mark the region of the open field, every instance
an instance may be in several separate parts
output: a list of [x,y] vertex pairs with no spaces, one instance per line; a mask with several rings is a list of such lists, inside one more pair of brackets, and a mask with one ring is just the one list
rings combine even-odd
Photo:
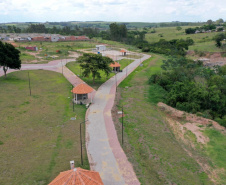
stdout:
[[[225,159],[219,156],[218,157],[220,151],[224,151],[225,144],[222,144],[222,139],[226,137],[219,134],[219,137],[210,136],[211,131],[207,133],[211,141],[204,148],[203,152],[198,150],[194,150],[176,137],[166,119],[166,114],[157,108],[156,103],[164,97],[164,92],[157,88],[150,87],[147,82],[150,75],[157,72],[160,72],[160,66],[164,57],[157,55],[153,55],[154,57],[149,60],[144,62],[144,66],[137,69],[131,74],[119,85],[116,104],[123,105],[125,114],[124,121],[124,150],[127,156],[133,165],[136,173],[142,185],[143,184],[213,184],[203,169],[198,163],[195,158],[191,157],[187,151],[193,153],[198,156],[200,160],[205,162],[208,164],[211,160],[213,166],[218,163],[220,163],[219,167],[223,167]],[[119,140],[121,143],[121,119],[118,120],[117,112],[118,108],[115,107],[112,112],[116,117],[115,120],[116,127],[118,134]],[[214,143],[219,140],[221,144],[217,145],[214,150]],[[188,133],[188,137],[191,137],[190,140],[194,139],[193,135]],[[222,179],[218,181],[219,182],[223,182],[223,176]],[[221,161],[213,160],[217,158]],[[155,91],[155,93],[151,92],[149,91]]]
[[[68,52],[75,52],[80,49],[95,48],[96,43],[95,43],[91,41],[78,41],[74,42],[30,42],[22,43],[24,42],[16,43],[16,44],[21,52],[21,59],[22,63],[46,63],[50,61],[55,59],[68,58],[72,58],[74,57],[70,57],[70,53]],[[36,46],[39,48],[39,51],[30,51],[23,48],[27,46]],[[61,52],[57,52],[58,49]]]
[[[74,62],[68,62],[66,66],[76,75],[78,76],[84,81],[96,90],[106,81],[111,78],[111,77],[115,75],[116,74],[112,72],[109,76],[107,76],[103,73],[105,72],[100,71],[101,77],[101,79],[95,79],[95,83],[93,84],[92,76],[91,75],[88,77],[82,77],[82,70],[79,65],[78,63]],[[121,66],[120,69],[123,69],[132,62],[134,61],[132,60],[127,59],[123,59],[116,62],[119,62]]]
[[[157,42],[161,39],[169,40],[176,39],[185,39],[188,37],[189,37],[194,40],[195,44],[194,45],[189,47],[189,50],[193,50],[196,49],[199,51],[215,52],[219,52],[222,50],[215,46],[215,41],[214,43],[213,38],[218,32],[207,33],[189,34],[187,35],[184,30],[192,26],[182,26],[182,30],[178,31],[177,32],[176,27],[156,28],[154,28],[156,32],[157,33],[150,33],[150,31],[145,36],[147,41],[151,43]],[[161,33],[163,37],[160,37]],[[151,30],[152,31],[153,31],[153,27]]]
[[[196,27],[188,26],[181,26],[182,30],[178,31],[177,32],[176,27],[171,27],[157,28],[153,28],[151,29],[150,30],[153,31],[153,29],[155,29],[156,32],[154,33],[150,33],[150,31],[148,31],[148,33],[146,36],[146,40],[150,42],[151,43],[160,41],[158,40],[160,39],[170,40],[175,39],[185,39],[188,37],[192,38],[194,41],[199,43],[200,42],[211,41],[213,37],[217,34],[219,33],[215,32],[207,33],[191,34],[187,34],[185,33],[185,29],[190,28],[194,28]],[[164,37],[160,37],[159,34],[162,34],[163,36]]]
[[[70,169],[69,160],[75,160],[75,166],[81,166],[80,157],[79,130],[79,123],[84,121],[86,109],[83,105],[75,105],[75,112],[73,112],[72,103],[71,85],[61,74],[48,71],[39,70],[37,71],[29,71],[31,80],[31,88],[32,96],[29,95],[28,76],[28,71],[21,71],[8,74],[6,79],[0,76],[0,118],[0,128],[1,132],[0,137],[0,184],[8,185],[11,184],[47,184],[61,172]],[[89,165],[84,148],[84,164],[83,168],[89,169]],[[74,122],[69,119],[76,115],[78,117]]]

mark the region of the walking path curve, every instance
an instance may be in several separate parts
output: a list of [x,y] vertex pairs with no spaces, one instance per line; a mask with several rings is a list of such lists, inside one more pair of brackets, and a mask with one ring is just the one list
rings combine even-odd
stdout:
[[142,59],[138,59],[123,69],[123,71],[114,76],[99,87],[98,92],[97,90],[93,102],[93,103],[87,111],[86,118],[88,121],[86,124],[86,143],[88,156],[91,169],[99,172],[103,181],[105,185],[123,185],[121,184],[135,185],[140,184],[135,174],[132,166],[129,162],[124,152],[119,143],[114,125],[111,114],[111,110],[113,106],[115,97],[116,87],[126,76],[126,75],[131,73],[135,68],[139,66],[141,62],[151,57],[148,55],[144,55]]
[[[84,82],[72,72],[66,67],[65,68],[66,63],[73,61],[75,61],[75,59],[63,59],[61,60],[55,60],[50,62],[46,64],[22,64],[20,70],[45,70],[54,71],[59,73],[63,73],[63,74],[68,81],[74,86],[76,86],[81,83]],[[3,76],[4,74],[4,72],[2,68],[0,68],[0,76]],[[11,72],[17,71],[19,70],[8,69],[7,74]]]
[[[128,161],[126,156],[120,145],[118,140],[117,135],[111,115],[111,110],[113,106],[115,97],[116,86],[142,62],[150,57],[150,55],[144,55],[142,59],[138,59],[133,62],[129,65],[121,72],[114,76],[103,84],[96,92],[93,103],[88,110],[86,116],[88,120],[86,128],[86,143],[88,156],[91,169],[99,172],[103,181],[105,185],[120,185],[124,184],[135,185],[140,184],[134,172],[132,165]],[[53,71],[57,72],[62,73],[73,86],[77,86],[79,84],[84,82],[73,73],[65,66],[67,62],[74,61],[73,59],[61,60],[56,60],[52,61],[47,64],[21,64],[21,70],[40,70],[38,69]],[[4,75],[3,69],[0,67],[0,76]],[[8,69],[7,73],[9,73],[17,70]]]

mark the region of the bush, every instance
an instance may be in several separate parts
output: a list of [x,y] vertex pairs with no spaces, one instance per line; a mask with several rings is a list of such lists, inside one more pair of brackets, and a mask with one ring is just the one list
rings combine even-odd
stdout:
[[216,118],[215,121],[217,122],[222,126],[226,127],[226,118],[220,119],[222,118]]
[[149,52],[150,51],[150,47],[146,46],[142,48],[142,52]]

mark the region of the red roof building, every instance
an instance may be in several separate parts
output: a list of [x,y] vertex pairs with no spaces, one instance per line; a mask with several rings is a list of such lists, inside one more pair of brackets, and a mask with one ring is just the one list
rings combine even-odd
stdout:
[[121,65],[119,63],[115,62],[111,64],[110,63],[110,67],[112,67],[114,72],[119,72],[120,71],[120,67]]
[[25,49],[34,51],[38,51],[38,47],[36,46],[28,46],[26,47],[25,48]]
[[[82,83],[73,88],[71,92],[74,94],[74,99],[77,105],[78,101],[79,99],[82,103],[84,101],[82,100],[87,100],[88,98],[88,94],[93,92],[94,90],[94,89],[85,83]],[[92,101],[92,96],[91,98],[91,103]]]
[[104,185],[98,172],[86,170],[79,168],[74,168],[74,169],[62,172],[48,185]]

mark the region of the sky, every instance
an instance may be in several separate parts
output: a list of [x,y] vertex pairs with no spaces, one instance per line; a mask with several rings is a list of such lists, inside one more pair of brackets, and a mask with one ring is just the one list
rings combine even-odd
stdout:
[[44,22],[49,21],[49,22],[72,21],[99,21],[122,22],[169,22],[173,21],[190,22],[204,22],[210,19],[215,20],[221,18],[226,22],[226,0],[0,0],[0,23],[15,22]]

